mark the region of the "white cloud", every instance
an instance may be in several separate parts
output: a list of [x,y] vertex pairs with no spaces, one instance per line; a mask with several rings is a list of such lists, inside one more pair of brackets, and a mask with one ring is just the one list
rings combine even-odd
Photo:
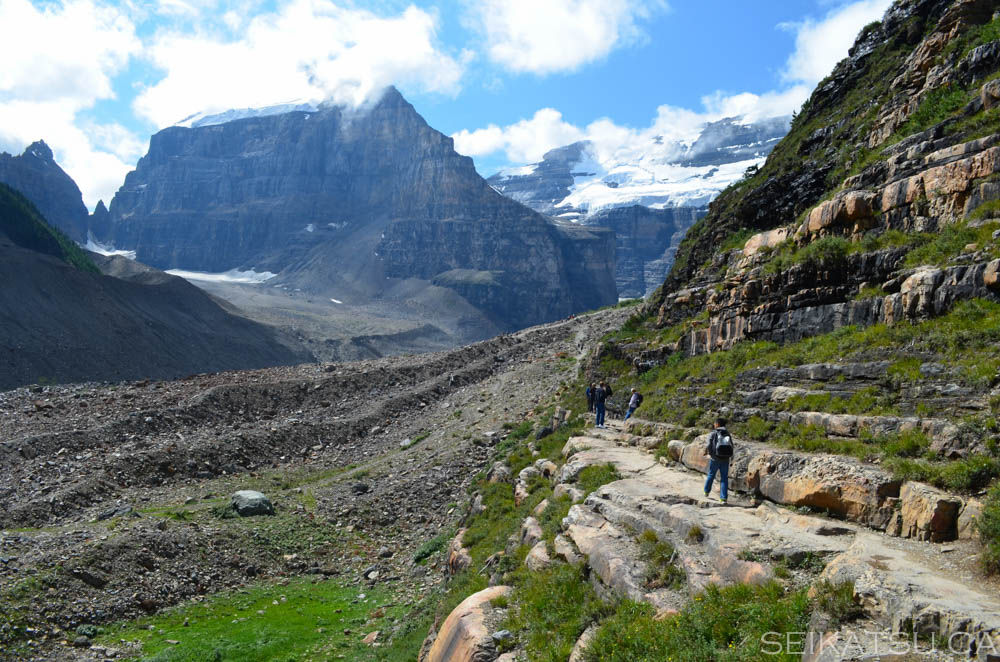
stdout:
[[130,56],[138,52],[141,46],[127,17],[115,9],[99,6],[88,0],[69,1],[57,8],[39,9],[26,0],[0,0],[0,91],[0,99],[16,98],[22,100],[43,101],[61,99],[84,106],[96,100],[113,97],[111,77],[125,66]]
[[603,58],[617,47],[637,42],[645,38],[638,24],[655,12],[666,9],[666,3],[661,0],[642,2],[638,0],[473,0],[470,5],[471,21],[486,41],[486,50],[490,59],[514,71],[541,74],[574,70],[585,64]]
[[453,94],[457,92],[463,65],[436,47],[437,16],[410,5],[399,15],[385,18],[363,10],[341,8],[327,0],[294,0],[277,12],[255,16],[236,40],[225,40],[213,35],[166,32],[158,36],[148,53],[153,63],[165,72],[163,79],[140,93],[134,104],[135,111],[161,128],[198,111],[219,111],[233,108],[262,106],[299,99],[308,100],[329,99],[339,103],[358,105],[389,84],[411,85],[423,91]]
[[831,11],[820,22],[810,19],[797,23],[783,24],[779,27],[796,32],[796,49],[786,62],[783,78],[786,82],[803,83],[813,86],[829,74],[837,63],[846,56],[861,29],[870,22],[880,20],[893,0],[862,0]]
[[133,23],[119,10],[87,0],[71,0],[38,8],[25,0],[0,0],[0,84],[0,148],[18,154],[34,140],[44,139],[52,148],[59,163],[79,185],[88,206],[93,206],[99,198],[109,199],[130,167],[121,159],[134,156],[137,138],[119,125],[87,122],[80,114],[100,100],[114,98],[113,78],[141,48]]
[[[810,19],[797,23],[777,26],[796,32],[796,49],[788,59],[782,77],[785,87],[758,94],[749,92],[733,93],[718,91],[701,98],[702,109],[694,110],[662,105],[648,128],[636,129],[619,126],[609,119],[601,119],[581,128],[565,122],[558,110],[551,108],[540,109],[532,118],[503,127],[491,125],[484,129],[460,131],[453,135],[457,152],[482,158],[502,151],[510,163],[538,162],[548,150],[580,140],[591,140],[594,156],[601,162],[620,161],[623,154],[656,154],[660,158],[670,158],[665,146],[682,144],[693,139],[705,123],[728,117],[740,117],[749,122],[792,114],[800,108],[817,82],[830,73],[837,62],[844,58],[862,27],[882,17],[892,0],[862,0],[832,11],[819,21]],[[509,11],[527,11],[526,3],[513,2]],[[606,3],[621,8],[626,3]],[[523,44],[526,53],[530,52],[530,44]],[[544,15],[552,10],[537,8]],[[524,34],[532,34],[530,25]]]

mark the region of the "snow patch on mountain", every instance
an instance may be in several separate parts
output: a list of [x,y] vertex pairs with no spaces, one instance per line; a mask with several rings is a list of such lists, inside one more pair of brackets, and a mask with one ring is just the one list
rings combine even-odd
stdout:
[[585,141],[550,150],[539,163],[507,168],[488,179],[496,190],[543,213],[571,220],[581,220],[605,209],[637,205],[658,209],[677,207],[704,207],[724,189],[744,176],[748,168],[762,165],[767,155],[788,130],[790,117],[779,117],[750,122],[736,117],[703,124],[688,132],[678,132],[670,136],[650,134],[637,140],[608,143]]
[[226,111],[213,113],[205,112],[196,113],[178,122],[175,126],[193,128],[216,125],[247,118],[277,115],[292,112],[316,112],[319,108],[319,103],[314,101],[297,100],[279,104],[258,108],[231,109]]

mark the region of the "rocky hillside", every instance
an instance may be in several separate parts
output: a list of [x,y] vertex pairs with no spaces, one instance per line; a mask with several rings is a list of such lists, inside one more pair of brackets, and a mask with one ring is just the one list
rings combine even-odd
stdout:
[[[107,213],[95,214],[94,235],[119,249],[136,250],[139,259],[157,267],[219,272],[239,267],[279,273],[274,283],[356,304],[383,298],[402,301],[413,298],[416,286],[453,291],[483,312],[497,328],[507,331],[615,302],[613,239],[608,231],[559,225],[493,191],[475,172],[471,159],[455,154],[451,139],[430,128],[393,87],[370,107],[352,111],[342,106],[250,117],[192,128],[172,127],[153,135],[149,150],[115,196]],[[444,318],[459,315],[442,301],[436,312]]]
[[5,152],[0,153],[0,182],[20,192],[35,203],[42,216],[72,239],[82,244],[86,243],[89,215],[77,185],[55,161],[51,149],[41,140],[28,146],[20,156],[13,156]]
[[0,389],[41,382],[90,381],[174,377],[224,368],[251,368],[308,361],[311,357],[271,329],[226,311],[202,291],[179,278],[118,258],[88,255],[58,231],[52,229],[25,198],[0,183],[0,277],[5,286],[0,291],[0,366]]

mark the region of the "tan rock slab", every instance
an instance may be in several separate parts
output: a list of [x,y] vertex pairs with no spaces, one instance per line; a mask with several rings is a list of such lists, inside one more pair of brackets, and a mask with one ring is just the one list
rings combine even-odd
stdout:
[[487,621],[489,615],[492,611],[491,601],[499,597],[509,595],[512,589],[506,586],[493,586],[478,592],[468,597],[451,612],[439,629],[436,638],[423,662],[488,662],[496,659],[498,655]]

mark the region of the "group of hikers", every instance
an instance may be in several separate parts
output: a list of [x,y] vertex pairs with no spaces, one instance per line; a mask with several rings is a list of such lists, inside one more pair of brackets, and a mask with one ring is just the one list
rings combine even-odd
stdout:
[[[716,474],[719,474],[720,490],[720,500],[724,505],[728,501],[728,483],[729,465],[734,453],[734,445],[732,437],[726,428],[726,420],[719,416],[714,422],[712,431],[702,453],[710,458],[707,477],[704,487],[705,498],[710,496]],[[608,400],[613,394],[611,387],[604,381],[597,383],[591,383],[586,390],[586,394],[589,411],[595,414],[596,428],[606,429],[605,421]],[[628,405],[623,421],[629,419],[642,402],[643,396],[636,388],[632,388]]]

